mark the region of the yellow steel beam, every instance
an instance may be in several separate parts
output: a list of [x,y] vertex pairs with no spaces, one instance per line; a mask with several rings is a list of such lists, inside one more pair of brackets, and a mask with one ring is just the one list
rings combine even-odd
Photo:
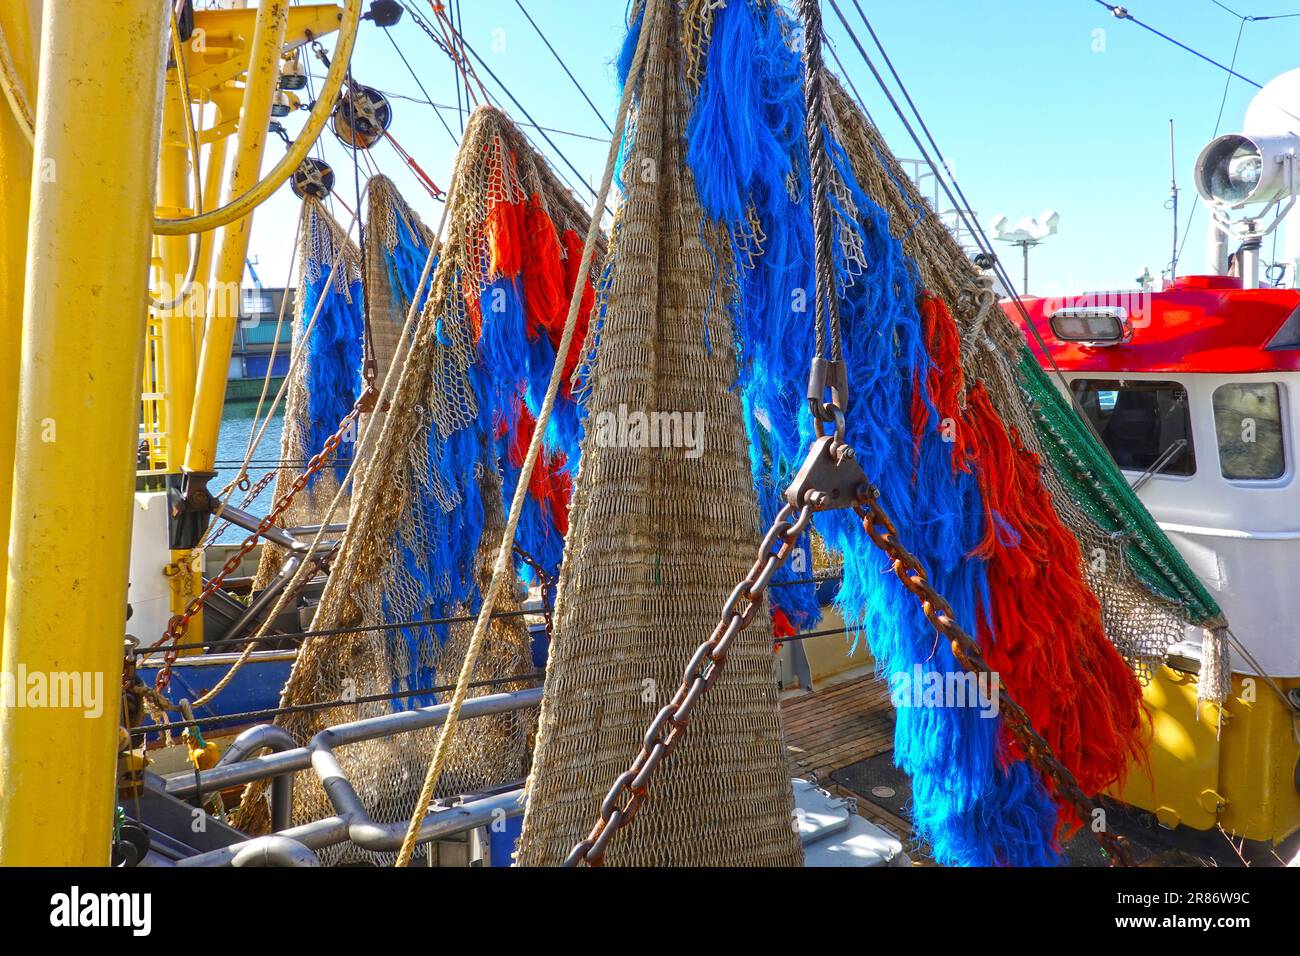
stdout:
[[[240,300],[238,293],[245,266],[252,219],[251,213],[225,227],[220,234],[208,302],[196,390],[184,468],[190,472],[212,472]],[[286,30],[288,9],[286,0],[261,0],[252,42],[251,57],[227,194],[228,198],[240,196],[258,184],[273,98],[278,86],[280,62]]]
[[22,480],[15,489],[2,668],[11,692],[0,695],[0,865],[107,865],[116,800],[115,769],[141,367],[139,343],[143,337],[164,72],[164,6],[155,0],[101,0],[91,3],[47,3],[43,22],[35,152],[42,160],[32,176],[16,461]]
[[[249,68],[249,57],[255,21],[254,12],[240,9],[201,10],[195,13],[195,35],[186,46],[186,58],[192,87],[196,92],[202,89],[212,90],[236,79]],[[292,49],[337,30],[340,19],[340,8],[333,3],[293,6],[289,11],[285,37],[285,49]]]
[[[164,375],[166,398],[166,465],[169,471],[177,471],[184,452],[192,407],[195,376],[195,345],[189,295],[180,302],[162,312]],[[160,147],[157,214],[165,216],[187,215],[193,213],[191,157],[183,110],[190,107],[182,103],[180,85],[173,70],[165,92],[162,139]],[[165,302],[174,299],[183,289],[192,253],[192,237],[158,237],[159,266],[156,296]],[[213,236],[205,235],[199,241],[211,244]]]
[[[153,227],[156,234],[163,235],[189,234],[231,224],[248,215],[275,192],[299,167],[329,119],[337,96],[343,83],[357,35],[364,0],[344,0],[344,7],[339,17],[333,58],[305,124],[297,137],[268,174],[239,194],[230,196],[221,208],[207,211],[203,215],[174,220],[156,220]],[[250,62],[256,62],[260,56],[255,52]]]
[[[12,491],[15,432],[17,411],[23,287],[32,156],[32,148],[7,102],[0,98],[0,194],[5,200],[0,206],[0,543],[7,542]],[[39,42],[40,12],[39,0],[11,0],[0,5],[0,31],[3,35],[16,73],[12,79],[34,100]],[[0,546],[0,609],[4,603],[7,550]]]
[[[211,141],[208,147],[204,179],[203,209],[216,208],[220,203],[226,172],[226,162],[230,137],[235,131],[235,125],[231,125],[230,132]],[[215,255],[217,231],[204,234],[196,277],[202,286],[194,301],[193,332],[196,353],[203,339],[207,306],[207,290],[211,287],[212,265]],[[231,91],[224,90],[212,97],[215,116],[214,130],[232,124],[237,124],[237,120],[226,121],[228,116],[238,116],[239,98]],[[177,453],[177,464],[182,464],[186,446],[180,446]],[[191,415],[193,399],[193,388],[191,394]],[[185,427],[188,435],[188,420]]]

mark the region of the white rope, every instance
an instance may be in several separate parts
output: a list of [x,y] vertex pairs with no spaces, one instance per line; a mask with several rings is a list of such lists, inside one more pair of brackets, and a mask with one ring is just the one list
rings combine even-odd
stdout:
[[569,353],[584,291],[584,280],[590,271],[603,210],[611,188],[616,163],[633,97],[652,30],[649,25],[659,9],[658,0],[646,0],[644,22],[631,68],[624,87],[602,181],[583,246],[583,253],[562,336],[556,348],[556,357],[545,398],[539,410],[527,452],[524,458],[493,570],[460,671],[456,689],[440,732],[422,790],[396,862],[397,867],[408,866],[417,842],[420,829],[450,750],[450,743],[455,733],[461,708],[467,696],[478,655],[486,636],[490,619],[501,587],[512,571],[512,546],[533,471],[563,375],[564,357]]

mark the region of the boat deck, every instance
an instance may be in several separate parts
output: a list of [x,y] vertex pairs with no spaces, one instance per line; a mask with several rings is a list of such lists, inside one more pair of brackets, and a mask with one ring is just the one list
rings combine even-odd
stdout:
[[906,851],[911,855],[916,849],[909,822],[831,779],[836,771],[892,750],[894,733],[894,714],[887,685],[867,668],[854,671],[827,682],[810,693],[799,691],[787,693],[781,704],[791,775],[815,780],[820,786],[837,796],[855,799],[861,816],[884,827],[903,840]]

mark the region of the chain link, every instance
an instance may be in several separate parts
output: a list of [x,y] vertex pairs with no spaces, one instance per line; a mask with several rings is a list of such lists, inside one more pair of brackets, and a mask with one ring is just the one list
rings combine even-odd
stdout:
[[537,558],[532,555],[516,543],[512,547],[512,551],[525,564],[533,570],[538,579],[542,603],[542,612],[545,632],[548,648],[553,635],[553,610],[550,600],[552,581],[550,576]]
[[[950,605],[932,586],[920,561],[901,544],[892,521],[873,490],[864,503],[854,506],[871,541],[892,560],[892,570],[902,583],[921,603],[924,614],[937,633],[948,640],[955,658],[968,671],[994,679],[997,675],[984,659],[977,643],[958,623]],[[1007,727],[1031,764],[1049,781],[1055,793],[1070,804],[1083,824],[1088,827],[1113,864],[1132,867],[1133,863],[1127,840],[1106,828],[1098,829],[1091,825],[1095,804],[1081,789],[1072,773],[1055,757],[1049,744],[1034,728],[1028,714],[1004,692],[1000,699],[1000,710],[1005,715]]]
[[645,800],[651,774],[681,743],[696,704],[718,679],[736,636],[750,625],[763,606],[763,597],[774,573],[785,564],[812,517],[813,505],[798,506],[785,504],[758,548],[757,558],[748,575],[734,589],[723,605],[719,623],[709,638],[700,645],[686,667],[682,683],[669,703],[659,711],[647,730],[641,751],[628,770],[618,777],[602,803],[599,819],[588,837],[575,846],[563,864],[570,868],[584,862],[591,866],[602,865],[609,842],[617,832],[631,823]]
[[[754,566],[725,601],[717,628],[692,656],[676,694],[649,724],[639,756],[614,782],[601,805],[599,818],[587,838],[575,845],[563,866],[602,865],[610,840],[633,820],[647,797],[650,775],[682,741],[694,707],[718,678],[733,640],[757,617],[773,574],[785,563],[815,511],[852,507],[861,519],[869,540],[892,560],[892,569],[906,588],[919,599],[928,622],[949,642],[956,659],[968,672],[996,677],[973,638],[961,628],[950,605],[931,585],[922,563],[903,546],[876,490],[862,479],[851,447],[829,434],[815,442],[805,465],[787,494],[789,498],[761,543]],[[1127,842],[1119,834],[1092,826],[1095,805],[1033,726],[1028,714],[1004,692],[1000,703],[1009,730],[1031,765],[1043,775],[1059,798],[1067,801],[1115,865],[1134,865]],[[851,483],[857,490],[843,495]]]
[[[279,472],[275,467],[268,471],[254,484],[250,484],[246,475],[240,481],[237,486],[246,492],[240,505],[241,508],[245,508],[260,495],[263,490],[272,482]],[[224,520],[207,534],[204,541],[199,547],[204,550],[220,538],[231,525],[230,520]]]
[[155,690],[162,694],[170,684],[172,668],[181,650],[180,643],[187,631],[189,623],[199,612],[207,601],[224,583],[225,579],[241,566],[244,559],[257,545],[263,534],[272,528],[283,514],[292,504],[297,494],[306,487],[311,477],[329,462],[362,411],[365,399],[372,391],[367,388],[367,392],[342,421],[335,433],[327,439],[321,451],[311,458],[305,469],[294,481],[289,490],[278,499],[270,511],[203,589],[186,607],[182,613],[172,617],[160,643],[167,645],[162,652],[163,662],[155,681]]

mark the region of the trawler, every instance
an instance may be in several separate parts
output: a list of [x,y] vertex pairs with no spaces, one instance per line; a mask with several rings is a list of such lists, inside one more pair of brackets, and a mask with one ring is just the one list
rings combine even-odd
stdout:
[[[618,109],[597,113],[611,136],[600,187],[552,162],[549,136],[479,56],[454,3],[110,0],[93,11],[23,0],[0,9],[3,353],[0,447],[16,464],[0,495],[7,549],[0,724],[0,865],[151,867],[268,866],[1018,866],[1284,860],[1300,821],[1300,677],[1288,584],[1299,337],[1294,259],[1261,289],[1260,240],[1295,204],[1294,129],[1277,109],[1203,155],[1197,186],[1216,211],[1211,271],[1135,297],[1017,298],[958,190],[952,201],[981,254],[971,258],[886,145],[852,82],[828,69],[822,17],[835,18],[893,106],[902,110],[877,64],[894,69],[859,4],[633,0],[615,66]],[[285,185],[298,197],[294,296],[282,295],[247,446],[233,462],[217,451],[254,215]],[[437,181],[397,139],[393,99],[367,82],[366,42],[407,19],[451,67],[468,113],[452,170]],[[378,168],[382,149],[428,194],[413,203]],[[332,137],[354,168],[334,168],[316,146]],[[916,140],[937,182],[947,183],[935,143]],[[1261,102],[1299,104],[1286,77]]]

